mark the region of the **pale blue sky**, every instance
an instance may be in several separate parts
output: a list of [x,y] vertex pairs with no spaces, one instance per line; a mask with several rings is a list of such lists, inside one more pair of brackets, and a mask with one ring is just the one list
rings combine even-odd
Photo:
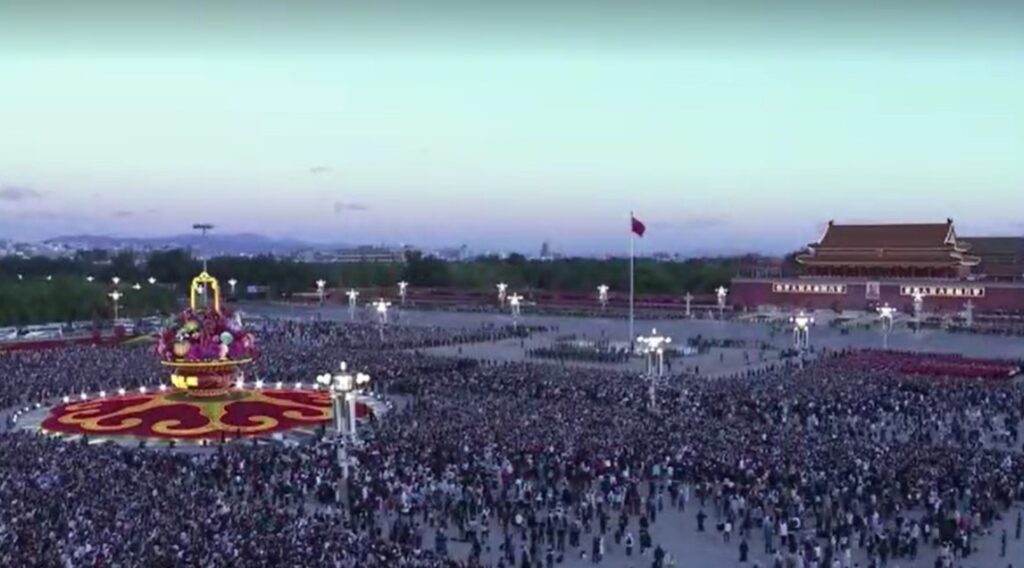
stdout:
[[34,238],[72,232],[155,235],[182,232],[195,220],[211,220],[229,232],[251,231],[326,241],[467,244],[475,248],[537,249],[542,239],[567,252],[620,252],[626,241],[630,208],[651,226],[644,248],[669,251],[786,250],[813,239],[826,220],[958,220],[961,233],[1024,231],[1018,205],[1024,180],[1024,9],[1007,2],[935,2],[929,11],[802,2],[517,2],[499,9],[490,2],[353,1],[245,2],[4,2],[0,0],[0,236]]

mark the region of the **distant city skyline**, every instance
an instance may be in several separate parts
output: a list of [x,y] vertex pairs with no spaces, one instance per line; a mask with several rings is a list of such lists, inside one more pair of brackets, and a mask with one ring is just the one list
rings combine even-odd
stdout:
[[556,251],[572,254],[622,254],[628,245],[630,209],[649,226],[639,245],[644,253],[785,253],[816,239],[827,221],[938,222],[952,216],[961,234],[1022,234],[1024,227],[1018,205],[1024,184],[1024,5],[946,2],[924,8],[800,2],[478,2],[270,2],[64,2],[37,0],[0,9],[0,238],[35,240],[71,234],[162,236],[184,233],[193,222],[211,220],[225,233],[250,232],[317,242],[408,243],[429,248],[465,244],[476,250],[537,251],[545,240]]

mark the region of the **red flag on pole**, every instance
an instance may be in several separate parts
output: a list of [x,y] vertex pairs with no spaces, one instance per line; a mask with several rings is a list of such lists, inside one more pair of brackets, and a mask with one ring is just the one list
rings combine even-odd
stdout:
[[646,230],[645,225],[638,219],[631,215],[631,231],[642,238]]

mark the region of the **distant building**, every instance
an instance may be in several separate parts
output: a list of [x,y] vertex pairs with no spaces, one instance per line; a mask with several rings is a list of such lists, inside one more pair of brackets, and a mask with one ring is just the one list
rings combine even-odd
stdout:
[[405,249],[399,249],[383,247],[365,246],[339,250],[334,253],[334,261],[344,263],[401,263],[405,262]]
[[742,277],[734,278],[727,302],[742,309],[769,307],[793,309],[830,309],[871,310],[886,303],[905,313],[912,313],[914,297],[921,295],[925,313],[956,313],[971,307],[980,311],[1024,311],[1024,239],[1013,237],[958,237],[952,219],[943,223],[907,224],[846,225],[830,222],[821,238],[795,257],[796,275]]

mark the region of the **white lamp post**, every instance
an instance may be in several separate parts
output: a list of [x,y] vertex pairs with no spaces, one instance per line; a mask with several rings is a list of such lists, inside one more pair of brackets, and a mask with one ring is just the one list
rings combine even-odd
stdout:
[[403,280],[397,283],[399,291],[400,302],[403,306],[406,301],[406,297],[408,282]]
[[972,300],[968,299],[964,306],[964,317],[967,327],[973,327],[974,304]]
[[728,291],[724,286],[720,286],[720,287],[716,289],[716,294],[718,303],[719,313],[720,319],[724,319],[724,312]]
[[148,278],[148,283],[151,285],[155,285],[157,281],[156,278],[151,276],[151,277]]
[[[342,467],[344,484],[348,484],[350,463],[347,454],[347,443],[357,441],[355,401],[357,394],[370,382],[370,377],[363,373],[352,374],[347,371],[347,363],[341,362],[338,372],[321,374],[316,377],[316,383],[326,388],[331,396],[334,418],[336,437],[338,444],[338,463]],[[343,419],[343,406],[345,415]]]
[[91,283],[94,281],[94,277],[91,275],[90,275],[86,277],[87,282]]
[[391,303],[381,298],[372,304],[374,307],[378,315],[378,321],[381,326],[387,324],[388,320],[388,310],[391,305]]
[[234,278],[232,278],[227,281],[230,287],[230,291],[232,296],[236,295],[235,294],[236,288],[238,281]]
[[603,311],[606,307],[608,302],[608,298],[609,286],[602,284],[597,287],[598,293],[598,300]]
[[693,295],[689,292],[687,292],[684,297],[685,303],[685,314],[687,318],[691,318],[691,303],[693,299]]
[[790,322],[794,325],[793,331],[794,335],[794,348],[799,351],[810,349],[809,332],[810,325],[814,323],[814,319],[806,314],[801,310],[796,316],[790,318]]
[[521,302],[523,298],[520,294],[515,293],[508,297],[508,299],[510,308],[513,319],[513,325],[517,327],[517,321],[520,315],[521,311]]
[[315,283],[317,288],[318,298],[319,296],[319,302],[321,305],[324,303],[325,289],[326,281],[322,279],[318,279]]
[[919,291],[914,293],[913,298],[913,305],[915,321],[919,327],[922,318],[924,299],[924,295]]
[[894,327],[894,317],[897,311],[896,308],[890,306],[887,303],[877,309],[881,321],[883,337],[883,348],[888,350],[888,338]]
[[132,287],[132,289],[137,291],[142,289],[140,288],[142,288],[141,284],[137,283],[135,283]]
[[656,329],[652,329],[651,336],[641,336],[637,338],[637,342],[642,348],[647,357],[647,373],[649,381],[649,403],[652,410],[656,408],[656,395],[655,382],[656,378],[661,378],[664,374],[664,352],[665,346],[671,343],[671,338],[666,336],[659,336]]
[[115,325],[119,317],[119,300],[124,296],[119,290],[115,290],[107,295],[112,299],[113,303],[114,313],[114,319]]
[[498,292],[498,297],[499,305],[503,307],[506,299],[508,285],[504,282],[500,282],[496,285]]
[[46,281],[52,281],[52,275],[47,275],[46,277]]
[[114,276],[111,280],[112,283],[115,287],[119,285],[120,282],[120,278],[118,276]]
[[354,289],[351,289],[345,293],[348,299],[350,316],[350,320],[354,318],[355,309],[357,305],[357,299],[359,295],[358,291]]

